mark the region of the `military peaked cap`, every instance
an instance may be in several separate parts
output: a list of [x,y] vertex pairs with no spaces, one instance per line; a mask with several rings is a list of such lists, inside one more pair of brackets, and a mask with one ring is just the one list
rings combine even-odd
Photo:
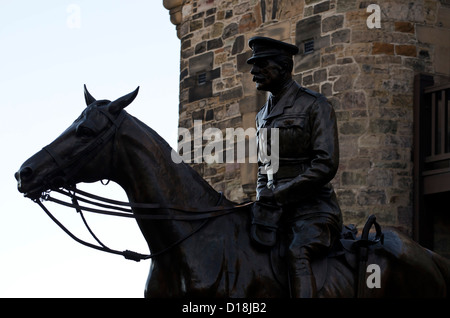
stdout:
[[299,50],[297,46],[267,37],[255,36],[250,39],[248,43],[250,47],[253,51],[253,54],[247,61],[248,64],[253,64],[256,59],[277,56],[281,55],[292,56],[297,54]]

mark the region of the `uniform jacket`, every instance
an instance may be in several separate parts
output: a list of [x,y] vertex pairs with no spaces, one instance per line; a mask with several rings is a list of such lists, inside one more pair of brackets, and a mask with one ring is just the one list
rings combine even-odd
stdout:
[[[312,213],[324,213],[333,215],[341,219],[341,213],[334,190],[330,183],[337,171],[339,163],[339,150],[337,124],[335,114],[332,106],[323,95],[301,87],[297,82],[292,81],[281,96],[278,102],[274,105],[269,114],[269,101],[264,105],[256,116],[257,138],[258,151],[265,146],[270,150],[270,133],[267,133],[267,141],[262,139],[262,128],[267,128],[267,132],[272,128],[278,128],[279,140],[279,167],[277,172],[274,176],[275,186],[274,195],[278,203],[282,204],[284,209],[288,209],[293,212],[292,218]],[[263,173],[263,162],[259,161],[257,188],[257,198],[267,185],[267,174]]]

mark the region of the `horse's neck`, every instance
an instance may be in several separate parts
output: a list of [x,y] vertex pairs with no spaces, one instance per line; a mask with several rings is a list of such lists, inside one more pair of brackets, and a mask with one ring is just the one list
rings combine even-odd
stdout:
[[214,206],[218,199],[218,193],[190,167],[183,163],[177,164],[173,162],[171,155],[172,149],[157,133],[138,120],[130,116],[123,124],[122,128],[123,132],[119,136],[117,153],[118,159],[115,166],[115,180],[123,187],[131,202],[149,203],[172,204],[189,207],[203,207]]
[[[172,205],[183,206],[187,208],[207,208],[216,205],[220,195],[191,168],[184,163],[176,164],[171,160],[171,147],[155,132],[133,117],[129,116],[123,123],[117,136],[114,163],[114,172],[111,179],[119,184],[125,191],[131,203],[158,203],[162,205]],[[139,220],[137,222],[145,239],[152,253],[164,250],[175,242],[187,236],[198,226],[198,222],[183,222],[168,220],[163,221]],[[143,209],[133,209],[136,214],[163,213],[168,210],[155,211]],[[163,262],[167,267],[171,264],[166,253],[156,259],[156,263]],[[184,252],[178,249],[172,249],[170,254]],[[231,204],[227,200],[225,204]]]

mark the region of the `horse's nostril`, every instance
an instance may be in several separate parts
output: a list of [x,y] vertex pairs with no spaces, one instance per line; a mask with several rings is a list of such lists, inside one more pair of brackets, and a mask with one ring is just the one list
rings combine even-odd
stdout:
[[19,172],[15,172],[17,173],[14,173],[14,176],[17,181],[19,181]]
[[31,177],[33,174],[33,170],[29,167],[23,167],[19,172],[19,176],[21,180],[25,180],[31,178]]

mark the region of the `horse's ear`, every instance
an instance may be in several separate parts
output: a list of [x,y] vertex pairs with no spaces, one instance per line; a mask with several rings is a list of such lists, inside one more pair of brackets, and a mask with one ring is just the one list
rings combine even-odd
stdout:
[[135,91],[132,92],[124,96],[123,96],[112,102],[108,105],[108,109],[110,113],[115,114],[116,114],[126,107],[135,99],[137,95],[139,90],[139,86],[138,86]]
[[85,84],[84,85],[84,93],[85,99],[87,106],[88,106],[97,100],[89,93]]

